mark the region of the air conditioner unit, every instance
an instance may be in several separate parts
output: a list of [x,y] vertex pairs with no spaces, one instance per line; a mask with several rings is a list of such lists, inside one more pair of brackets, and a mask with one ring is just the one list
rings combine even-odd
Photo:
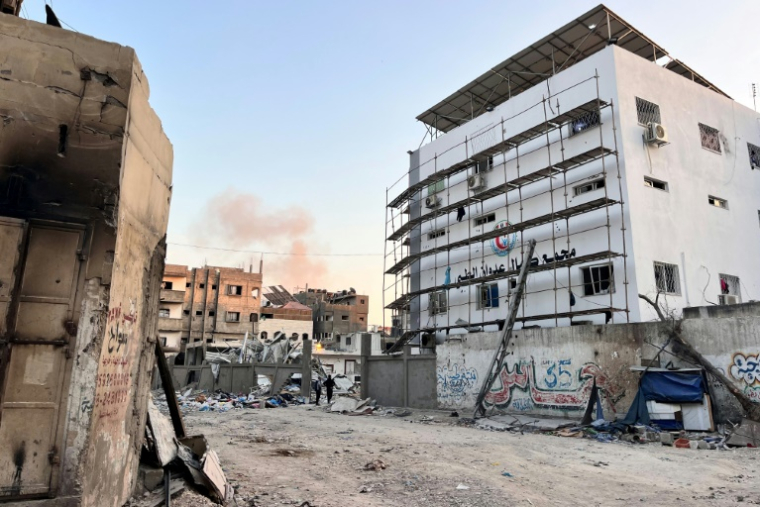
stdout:
[[647,126],[645,134],[645,141],[650,144],[656,144],[659,146],[668,143],[668,137],[667,132],[664,126],[658,123],[650,122]]
[[425,200],[425,206],[428,208],[434,208],[440,205],[441,201],[441,198],[434,196],[427,196]]
[[719,305],[731,305],[738,304],[740,303],[739,296],[735,295],[719,295],[718,297]]
[[468,178],[468,189],[473,190],[478,189],[484,187],[486,184],[485,178],[479,174],[477,175],[473,175]]

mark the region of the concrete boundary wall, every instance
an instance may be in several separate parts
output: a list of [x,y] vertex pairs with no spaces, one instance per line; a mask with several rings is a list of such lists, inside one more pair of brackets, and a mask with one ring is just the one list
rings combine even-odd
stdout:
[[[630,370],[630,366],[639,366],[654,358],[665,343],[673,324],[649,323],[531,329],[516,331],[498,378],[487,398],[487,403],[507,412],[574,418],[581,416],[586,405],[594,382],[600,388],[606,417],[613,418],[625,415],[637,391],[639,374]],[[760,404],[760,367],[756,366],[760,357],[760,318],[755,312],[711,309],[708,318],[688,318],[675,324],[681,326],[685,338],[750,397]],[[437,406],[442,409],[472,409],[499,340],[500,332],[470,334],[453,337],[437,348]],[[735,400],[719,382],[709,378],[709,390],[712,398],[716,423],[741,418],[741,410]],[[668,344],[661,355],[660,366],[691,367],[695,365],[678,358],[678,351]]]
[[436,397],[436,356],[432,354],[411,355],[411,347],[405,346],[402,355],[370,355],[371,349],[371,335],[361,335],[361,398],[373,398],[382,406],[417,408],[424,409],[432,409],[437,408]]

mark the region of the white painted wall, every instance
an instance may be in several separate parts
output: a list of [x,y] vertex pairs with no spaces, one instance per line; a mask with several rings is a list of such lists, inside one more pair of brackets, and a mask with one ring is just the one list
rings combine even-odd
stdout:
[[297,333],[300,339],[305,333],[311,340],[313,332],[313,321],[281,319],[268,319],[262,320],[257,324],[260,337],[262,332],[266,332],[269,339],[273,339],[276,332],[281,332],[290,337],[293,333]]
[[[720,292],[719,273],[739,276],[742,286],[742,302],[760,298],[760,263],[754,254],[760,250],[760,170],[750,169],[747,142],[760,146],[760,115],[750,109],[619,48],[615,48],[615,60],[619,91],[620,137],[627,179],[633,239],[633,260],[636,266],[636,283],[642,293],[656,294],[653,261],[660,261],[679,265],[682,295],[665,297],[667,305],[677,311],[686,306],[700,306],[717,302]],[[660,148],[644,146],[641,136],[644,128],[637,123],[635,96],[659,104],[663,123],[668,132],[670,144]],[[699,122],[720,130],[722,154],[718,154],[701,147]],[[644,175],[668,182],[669,191],[665,192],[643,186]],[[724,210],[707,204],[708,195],[726,198],[730,209]],[[652,311],[645,303],[641,308],[642,320],[655,319]]]
[[[456,222],[456,211],[420,226],[420,251],[489,231],[502,220],[516,223],[605,196],[626,202],[623,210],[617,205],[571,218],[569,245],[565,220],[518,233],[517,248],[506,257],[496,256],[489,241],[429,256],[414,264],[412,270],[418,270],[422,289],[444,283],[447,266],[453,282],[467,270],[504,265],[509,270],[512,259],[521,262],[520,242],[536,239],[538,257],[574,247],[578,255],[608,250],[628,255],[612,259],[615,287],[613,295],[584,296],[581,266],[530,275],[519,315],[541,315],[605,307],[628,308],[630,322],[648,321],[655,317],[648,305],[637,298],[639,293],[655,294],[654,260],[679,265],[682,295],[664,297],[665,304],[677,314],[682,307],[716,303],[720,292],[719,273],[740,277],[742,302],[760,298],[760,271],[753,253],[760,250],[760,170],[750,169],[747,142],[760,146],[760,115],[723,96],[614,45],[548,79],[552,109],[567,110],[598,97],[616,105],[602,111],[602,126],[568,138],[567,130],[550,134],[548,151],[545,137],[495,157],[495,169],[485,174],[488,188],[547,166],[552,161],[562,160],[600,145],[619,150],[619,166],[613,155],[566,173],[568,193],[565,197],[563,176],[524,187],[469,207],[464,221]],[[502,138],[501,122],[503,118],[506,138],[544,121],[544,108],[540,103],[548,88],[541,84],[420,148],[420,179],[463,160],[476,149],[494,144]],[[420,319],[410,323],[412,328],[449,326],[461,319],[475,323],[505,318],[510,281],[502,279],[499,283],[500,307],[478,310],[478,286],[448,290],[448,313],[433,316],[428,314],[429,295],[420,296]],[[642,140],[644,127],[638,124],[635,102],[636,96],[658,104],[671,143],[660,148],[645,146]],[[450,178],[450,186],[438,194],[444,205],[467,197],[466,171]],[[721,155],[702,148],[698,126],[700,122],[719,129],[723,137]],[[575,197],[572,187],[595,178],[605,169],[607,173],[606,187]],[[668,193],[644,186],[644,175],[669,182]],[[471,219],[495,211],[496,221],[477,228]],[[728,211],[707,204],[708,194],[729,200]],[[527,322],[545,327],[570,325],[568,319]],[[411,206],[420,206],[423,214],[432,212],[423,206],[427,191],[421,192]],[[604,324],[604,313],[576,318]],[[428,240],[428,232],[444,228],[444,236]],[[577,304],[570,308],[568,286],[573,288]],[[614,313],[612,323],[626,322],[626,314]]]

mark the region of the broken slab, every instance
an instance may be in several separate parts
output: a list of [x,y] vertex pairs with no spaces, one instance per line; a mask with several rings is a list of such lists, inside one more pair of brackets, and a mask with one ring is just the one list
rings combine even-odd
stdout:
[[359,401],[349,397],[339,397],[333,404],[330,408],[330,412],[336,412],[340,413],[351,412],[355,411],[359,405]]
[[726,443],[727,445],[732,446],[746,447],[750,446],[755,447],[760,447],[760,423],[744,418],[739,426],[735,428],[732,434]]
[[177,457],[177,446],[174,429],[171,421],[158,410],[152,399],[148,403],[148,423],[153,437],[157,460],[160,466],[163,467],[167,465]]

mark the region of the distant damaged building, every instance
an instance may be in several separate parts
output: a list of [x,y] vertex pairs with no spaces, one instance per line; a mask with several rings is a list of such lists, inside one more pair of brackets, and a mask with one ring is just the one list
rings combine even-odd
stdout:
[[165,237],[171,194],[173,150],[151,105],[147,80],[133,49],[13,16],[17,2],[3,0],[0,30],[0,501],[11,502],[45,498],[44,505],[122,506],[133,490],[144,430],[149,385],[154,362],[159,289],[165,252]]
[[322,289],[307,289],[294,295],[299,302],[313,309],[314,340],[328,344],[333,342],[338,343],[340,338],[352,333],[367,332],[367,322],[369,299],[368,295],[360,295],[353,288],[346,290],[332,292]]

